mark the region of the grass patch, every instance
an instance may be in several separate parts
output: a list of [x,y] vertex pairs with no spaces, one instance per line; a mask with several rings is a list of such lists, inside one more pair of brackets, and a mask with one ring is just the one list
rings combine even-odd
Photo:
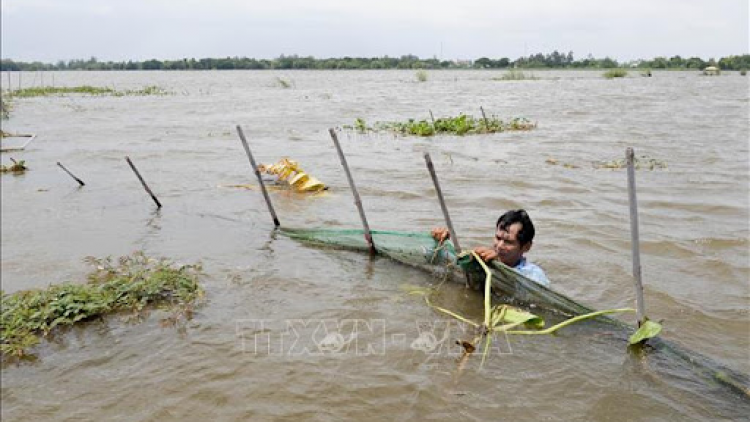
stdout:
[[606,79],[621,78],[625,77],[628,75],[628,71],[624,69],[618,68],[614,69],[611,69],[606,71],[603,75]]
[[493,77],[492,80],[499,81],[510,81],[531,80],[535,80],[540,79],[532,75],[526,75],[523,71],[516,69],[510,69],[501,76],[497,77]]
[[198,281],[200,266],[192,265],[176,266],[167,260],[150,258],[140,251],[128,256],[121,257],[115,264],[110,258],[100,259],[90,257],[85,260],[97,268],[88,277],[88,284],[67,283],[49,286],[45,289],[22,291],[7,295],[2,293],[2,313],[0,317],[0,353],[20,357],[27,354],[29,348],[39,343],[40,337],[47,336],[56,326],[66,326],[117,312],[132,312],[139,315],[147,305],[160,304],[172,312],[171,321],[176,322],[180,317],[190,318],[194,304],[204,295]]
[[13,97],[24,98],[51,96],[82,95],[101,96],[114,96],[118,97],[125,96],[154,96],[168,95],[171,93],[160,87],[156,86],[147,86],[140,89],[119,91],[108,87],[99,87],[84,85],[85,86],[65,87],[52,87],[48,86],[23,88],[18,90],[10,91],[9,95]]
[[353,126],[345,125],[344,129],[355,130],[360,133],[387,131],[402,135],[426,137],[438,135],[459,135],[484,134],[508,131],[517,131],[530,130],[536,127],[535,123],[525,118],[515,118],[506,122],[494,116],[486,118],[475,118],[469,115],[461,114],[459,116],[438,118],[433,121],[409,119],[405,122],[378,122],[372,127],[368,126],[363,119],[358,118]]

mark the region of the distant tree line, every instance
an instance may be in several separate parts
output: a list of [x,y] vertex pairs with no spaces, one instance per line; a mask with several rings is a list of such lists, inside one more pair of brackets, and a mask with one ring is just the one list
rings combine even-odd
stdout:
[[591,68],[602,69],[622,67],[633,67],[659,69],[702,69],[708,66],[716,66],[723,70],[738,70],[750,68],[750,55],[722,57],[717,62],[713,58],[706,61],[697,57],[683,58],[679,56],[667,57],[657,57],[651,60],[640,60],[621,63],[608,57],[598,59],[590,55],[583,59],[575,59],[573,52],[563,53],[554,51],[548,54],[539,53],[512,60],[505,58],[492,59],[487,57],[482,57],[475,60],[458,61],[440,60],[436,58],[422,59],[413,55],[405,55],[398,58],[385,56],[372,58],[350,57],[317,59],[311,56],[301,57],[296,55],[282,56],[275,59],[258,59],[242,57],[212,58],[172,60],[120,61],[100,61],[93,57],[87,60],[58,61],[54,64],[38,62],[22,62],[4,58],[0,63],[1,71],[77,70],[214,70],[237,69],[457,69],[484,68],[496,69],[509,68],[528,68],[573,69]]

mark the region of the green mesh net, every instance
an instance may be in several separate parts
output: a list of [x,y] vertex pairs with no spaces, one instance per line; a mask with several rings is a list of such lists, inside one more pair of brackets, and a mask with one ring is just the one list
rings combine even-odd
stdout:
[[[477,262],[467,259],[457,259],[453,245],[449,240],[439,245],[428,232],[370,231],[377,254],[386,256],[399,262],[435,273],[449,275],[456,280],[465,281],[472,287],[477,289],[483,286],[486,275]],[[576,316],[590,313],[594,310],[531,280],[498,261],[489,262],[492,274],[492,293],[502,302],[527,305],[553,313],[569,316]],[[657,351],[654,360],[663,361],[670,371],[681,369],[694,374],[709,384],[721,384],[748,401],[750,397],[750,379],[745,375],[724,366],[706,357],[660,338],[649,339],[649,350]],[[323,228],[303,229],[279,228],[282,234],[305,243],[327,247],[367,252],[371,251],[362,230],[350,229],[327,229]],[[598,326],[605,325],[613,330],[629,335],[636,329],[619,320],[605,316],[599,316],[593,320]]]

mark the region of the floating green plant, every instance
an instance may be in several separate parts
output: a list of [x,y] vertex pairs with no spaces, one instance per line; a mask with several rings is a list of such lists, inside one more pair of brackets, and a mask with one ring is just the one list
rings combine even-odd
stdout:
[[9,166],[4,165],[0,165],[0,173],[8,173],[19,174],[23,173],[28,169],[25,164],[25,160],[16,161],[15,159],[11,158],[9,159],[14,163]]
[[[634,157],[634,167],[636,170],[645,169],[649,170],[662,169],[667,169],[667,161],[651,158],[645,155],[638,157]],[[594,168],[599,169],[623,169],[627,167],[627,163],[625,159],[616,159],[618,160],[602,161],[593,163]]]
[[603,74],[604,77],[609,79],[616,78],[622,78],[627,76],[628,75],[628,71],[624,69],[618,68],[614,69],[611,69],[607,71]]
[[469,115],[462,114],[455,117],[442,117],[430,121],[410,119],[405,122],[377,122],[370,128],[363,119],[358,118],[353,126],[344,124],[343,128],[357,131],[363,133],[370,131],[376,132],[381,131],[387,131],[403,135],[426,137],[445,134],[450,135],[458,135],[483,134],[507,131],[522,131],[534,129],[537,124],[525,118],[514,118],[506,122],[495,116],[484,118],[475,118]]
[[2,294],[2,313],[0,317],[0,353],[20,357],[26,355],[29,349],[58,326],[66,326],[117,312],[129,312],[140,313],[149,305],[161,304],[172,313],[171,321],[191,317],[194,304],[203,296],[203,290],[197,282],[201,266],[193,265],[177,266],[164,259],[153,259],[140,252],[136,252],[129,256],[124,256],[114,263],[111,258],[99,259],[90,257],[85,260],[97,268],[88,277],[88,284],[67,283],[49,286],[45,289],[21,291],[10,294]]
[[420,69],[415,73],[415,77],[418,83],[419,82],[426,82],[428,79],[428,74],[424,69]]
[[159,86],[147,86],[140,89],[136,89],[119,91],[112,88],[83,85],[84,86],[64,87],[53,87],[49,86],[24,88],[12,91],[8,94],[13,97],[24,98],[47,96],[63,96],[75,94],[97,96],[155,96],[168,95],[171,93]]

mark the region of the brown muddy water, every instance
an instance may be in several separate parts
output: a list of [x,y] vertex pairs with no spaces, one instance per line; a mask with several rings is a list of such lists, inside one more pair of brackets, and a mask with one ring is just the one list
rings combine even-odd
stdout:
[[[53,97],[16,100],[11,119],[3,122],[3,131],[36,133],[39,137],[23,152],[2,155],[3,165],[12,157],[26,160],[30,170],[23,176],[2,175],[2,288],[7,292],[85,279],[84,256],[126,255],[136,249],[188,263],[203,262],[207,300],[183,330],[161,327],[159,311],[137,324],[116,316],[59,333],[35,349],[37,361],[5,365],[2,370],[2,418],[7,421],[70,420],[483,420],[743,420],[750,414],[750,400],[692,382],[689,372],[674,370],[672,376],[653,375],[646,360],[628,352],[623,341],[572,329],[551,337],[508,338],[480,370],[477,357],[459,375],[452,341],[462,329],[405,292],[403,285],[429,286],[437,282],[431,275],[396,263],[351,252],[316,249],[275,234],[260,192],[222,187],[254,181],[234,127],[242,124],[259,161],[267,163],[288,155],[332,188],[327,194],[308,197],[275,191],[271,195],[283,226],[359,228],[358,216],[327,129],[363,118],[368,122],[464,114],[479,115],[479,106],[503,118],[525,116],[539,123],[536,131],[424,139],[344,134],[340,136],[373,229],[424,230],[442,224],[442,216],[421,154],[431,152],[456,228],[465,246],[489,244],[497,215],[510,208],[527,208],[538,229],[530,258],[545,268],[554,289],[597,309],[633,306],[626,172],[593,169],[592,162],[622,158],[626,147],[668,163],[668,169],[637,172],[647,314],[664,322],[663,337],[746,374],[750,372],[748,78],[731,73],[705,78],[694,72],[655,72],[652,78],[603,79],[600,72],[534,72],[539,80],[495,82],[496,72],[428,71],[428,82],[417,83],[413,71],[279,72],[55,72],[55,85],[92,85],[131,89],[157,84],[175,93],[164,97]],[[445,285],[439,298],[442,305],[480,317],[481,296],[458,285]],[[130,155],[165,207],[158,212],[123,159]],[[54,164],[59,160],[88,184],[82,190]],[[416,341],[434,333],[443,344],[429,352]],[[42,76],[24,72],[23,85],[39,84]],[[281,88],[277,76],[292,82],[292,88]]]

